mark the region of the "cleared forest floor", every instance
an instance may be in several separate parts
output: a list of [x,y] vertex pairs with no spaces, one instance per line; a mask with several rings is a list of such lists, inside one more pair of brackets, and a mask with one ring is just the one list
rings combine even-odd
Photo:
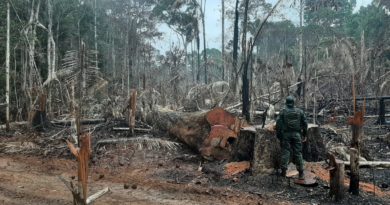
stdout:
[[[112,191],[99,199],[94,204],[243,204],[334,204],[328,196],[329,187],[327,180],[327,173],[324,162],[307,163],[305,168],[318,176],[318,186],[312,187],[303,187],[275,175],[252,176],[249,172],[239,174],[229,180],[211,173],[202,172],[200,168],[206,162],[200,156],[183,146],[177,148],[161,145],[148,147],[147,145],[141,147],[133,142],[101,145],[96,145],[96,140],[120,137],[130,137],[127,132],[113,132],[108,124],[95,129],[92,134],[93,153],[89,173],[89,195],[108,186]],[[64,141],[69,135],[67,128],[52,127],[44,132],[39,133],[24,129],[19,129],[11,133],[0,133],[0,204],[72,204],[72,195],[58,177],[62,175],[65,179],[70,180],[77,178],[77,166],[76,161],[70,153]],[[347,194],[342,204],[390,204],[390,189],[381,186],[389,183],[390,172],[386,170],[373,170],[367,169],[362,171],[362,181],[366,182],[362,187],[361,195],[358,197]],[[372,144],[369,148],[381,150],[378,154],[379,158],[387,159],[390,152],[389,146],[384,143],[380,145],[375,137],[366,142]],[[175,142],[176,140],[161,134],[153,134],[154,138]],[[389,128],[381,128],[380,133],[387,133]],[[371,135],[377,135],[378,131],[372,131]],[[375,174],[375,180],[371,179]]]

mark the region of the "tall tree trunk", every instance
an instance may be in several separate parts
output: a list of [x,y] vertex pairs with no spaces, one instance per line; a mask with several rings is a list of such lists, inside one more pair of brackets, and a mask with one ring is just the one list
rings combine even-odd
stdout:
[[48,75],[47,79],[44,83],[44,85],[48,85],[48,109],[48,113],[52,113],[52,95],[50,83],[52,80],[56,78],[55,68],[56,58],[56,51],[55,44],[53,36],[52,27],[53,27],[52,18],[52,0],[47,0],[48,21],[48,26],[47,51],[47,57],[48,71]]
[[94,0],[94,38],[95,54],[95,68],[98,69],[98,51],[97,34],[97,5],[96,0]]
[[52,16],[52,0],[47,0],[48,21],[48,25],[47,32],[48,30],[47,46],[47,56],[48,72],[48,76],[44,84],[45,85],[49,84],[51,81],[52,80],[56,78],[56,72],[55,68],[56,62],[56,48],[52,29],[53,25]]
[[198,24],[196,28],[197,30],[196,44],[197,46],[197,83],[201,82],[200,81],[200,42],[199,31]]
[[224,34],[225,22],[225,9],[224,0],[221,0],[222,6],[222,12],[221,10],[222,16],[221,18],[222,22],[222,43],[221,50],[222,54],[221,58],[222,62],[222,80],[225,80],[225,48],[224,50],[225,42]]
[[[242,83],[243,81],[242,88],[242,98],[243,104],[242,109],[242,113],[245,117],[247,121],[250,121],[250,114],[249,110],[250,105],[249,98],[249,87],[248,72],[249,62],[245,62],[247,58],[246,57],[246,52],[247,54],[246,47],[246,40],[247,20],[248,12],[249,0],[245,0],[245,6],[243,24],[243,28],[242,49],[242,62],[244,65],[244,69],[242,75]],[[248,46],[251,47],[251,45]],[[248,60],[250,60],[249,57]]]
[[10,89],[10,78],[9,74],[10,66],[10,4],[7,0],[7,31],[6,50],[6,130],[8,131],[10,130],[9,123],[10,119],[9,112],[10,109],[9,108],[10,99],[9,95]]
[[238,10],[239,0],[236,0],[235,13],[234,27],[233,44],[233,68],[231,74],[231,82],[234,93],[236,92],[236,77],[238,69],[237,68],[238,49],[239,31],[238,25],[239,17],[239,12]]
[[304,0],[300,0],[300,23],[299,40],[299,78],[300,78],[302,73],[303,67],[303,32],[304,10]]
[[207,60],[206,43],[206,39],[205,22],[205,14],[206,4],[206,0],[204,0],[203,10],[202,12],[202,8],[200,8],[201,12],[202,19],[203,33],[203,43],[204,48],[203,52],[204,62],[204,76],[205,84],[209,83],[208,82],[207,77],[207,68],[208,64]]
[[249,0],[245,0],[244,17],[243,16],[242,33],[242,41],[241,45],[242,49],[242,54],[241,56],[242,62],[245,62],[246,58],[246,51],[247,51],[246,47],[246,43],[247,25],[248,12]]

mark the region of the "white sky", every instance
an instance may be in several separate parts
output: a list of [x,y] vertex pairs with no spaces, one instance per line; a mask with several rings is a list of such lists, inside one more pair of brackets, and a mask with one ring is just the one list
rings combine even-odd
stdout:
[[[221,0],[207,0],[206,5],[205,19],[206,25],[206,43],[208,48],[214,48],[221,49]],[[176,45],[180,44],[180,47],[183,47],[182,42],[179,36],[174,32],[166,25],[163,24],[159,26],[159,30],[164,33],[162,39],[154,41],[154,46],[163,52],[164,51],[169,50],[170,44],[171,46],[173,42]],[[288,3],[282,3],[279,7],[278,11],[286,18],[291,20],[294,22],[298,22],[298,11],[294,8],[290,8],[289,2],[292,2],[292,0],[284,0]],[[233,31],[229,28],[232,23],[225,20],[225,43],[231,40]],[[356,0],[357,4],[354,10],[356,13],[360,8],[362,6],[366,6],[371,4],[372,0]],[[280,17],[270,17],[269,21],[276,20],[280,19]],[[271,4],[275,4],[277,0],[265,0]],[[203,37],[201,32],[201,36],[202,48],[203,46]],[[225,9],[227,6],[225,2]]]

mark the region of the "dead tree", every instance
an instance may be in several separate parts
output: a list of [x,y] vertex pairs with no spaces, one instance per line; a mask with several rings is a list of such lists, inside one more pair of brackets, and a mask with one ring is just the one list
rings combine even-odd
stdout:
[[88,163],[92,152],[91,149],[91,136],[88,132],[80,137],[80,148],[76,148],[73,144],[68,141],[67,140],[67,144],[72,154],[77,158],[78,164],[78,182],[76,188],[72,182],[67,182],[64,178],[60,177],[63,182],[72,193],[73,197],[73,205],[85,205],[92,204],[95,200],[99,198],[110,191],[108,187],[100,191],[89,197],[87,193],[88,189],[88,168],[89,170]]
[[9,125],[9,111],[10,111],[9,107],[10,96],[9,98],[10,92],[10,77],[9,73],[10,67],[10,4],[7,0],[7,33],[6,52],[6,129],[8,132],[10,128]]

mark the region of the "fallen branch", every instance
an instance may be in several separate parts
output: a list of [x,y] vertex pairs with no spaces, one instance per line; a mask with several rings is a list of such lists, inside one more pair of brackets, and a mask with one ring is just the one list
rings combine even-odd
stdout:
[[[364,167],[375,168],[379,167],[382,168],[386,168],[390,169],[390,162],[388,161],[359,161],[359,167]],[[345,165],[346,166],[350,166],[350,162],[348,161],[342,161]]]
[[181,147],[180,143],[170,141],[157,138],[151,138],[150,139],[151,135],[145,135],[141,137],[129,138],[124,138],[108,139],[98,140],[97,145],[109,144],[122,143],[128,143],[130,142],[134,144],[137,148],[141,149],[145,147],[150,150],[157,150],[162,148],[166,148],[170,150],[176,150]]
[[[275,91],[271,93],[266,94],[259,96],[252,101],[256,101],[262,99],[263,99],[268,96],[271,95],[279,93],[282,90],[279,90]],[[226,108],[226,110],[230,110],[238,107],[242,105],[242,102],[241,102],[239,103],[238,103],[229,107]],[[289,89],[294,87],[302,83],[303,82],[298,82],[294,84],[290,86],[289,85]]]
[[88,197],[86,201],[86,204],[91,204],[96,200],[102,196],[110,191],[111,190],[107,187],[103,189]]
[[[128,127],[127,127],[113,127],[112,130],[115,131],[128,131],[132,129]],[[140,132],[144,132],[148,133],[152,131],[152,129],[139,128],[135,128],[132,130]]]
[[[106,122],[106,119],[100,118],[98,119],[82,119],[80,120],[80,124],[85,125],[97,124]],[[54,120],[50,122],[55,125],[71,126],[71,124],[75,122],[74,120]]]
[[[29,123],[27,121],[24,121],[20,122],[14,122],[10,123],[11,128],[13,126],[17,126],[26,125]],[[0,125],[0,129],[5,129],[6,127],[6,125],[4,124],[2,125]]]

